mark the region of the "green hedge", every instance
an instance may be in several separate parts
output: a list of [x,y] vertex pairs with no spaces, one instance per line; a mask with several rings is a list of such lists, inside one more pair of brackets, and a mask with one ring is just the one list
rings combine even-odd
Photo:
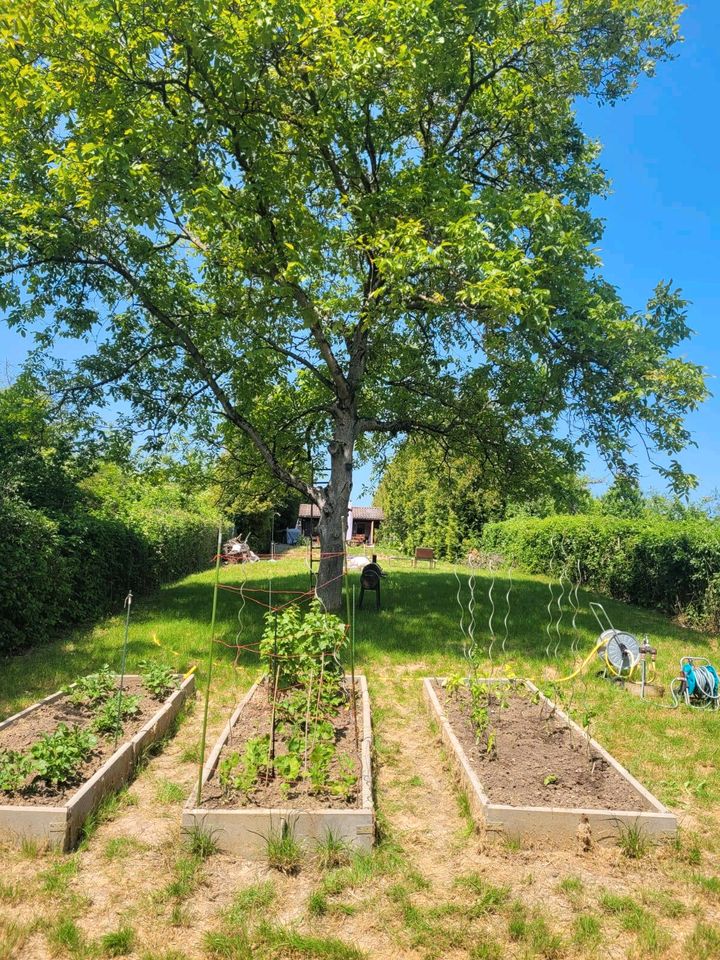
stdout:
[[209,565],[216,549],[217,528],[204,518],[184,510],[151,510],[140,508],[131,516],[112,518],[83,510],[53,519],[17,500],[0,500],[0,543],[2,547],[2,578],[0,582],[0,654],[40,643],[59,628],[92,620],[112,610],[118,610],[130,588],[138,595]]
[[720,523],[713,521],[626,520],[594,515],[562,515],[541,519],[520,518],[487,525],[483,532],[483,549],[503,554],[506,559],[530,571],[558,576],[562,569],[573,577],[578,560],[584,583],[617,599],[659,609],[671,614],[684,613],[690,621],[715,629],[720,623]]

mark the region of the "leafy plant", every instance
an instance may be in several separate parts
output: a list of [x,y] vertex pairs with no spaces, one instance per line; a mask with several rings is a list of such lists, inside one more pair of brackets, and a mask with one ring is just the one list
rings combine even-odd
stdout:
[[29,749],[35,776],[56,787],[68,784],[76,778],[79,768],[88,758],[97,743],[97,739],[90,730],[74,727],[70,729],[66,724],[60,723],[54,732],[43,736]]
[[98,672],[81,677],[77,680],[75,684],[65,688],[69,700],[76,705],[92,706],[102,703],[110,697],[114,691],[116,684],[116,676],[110,669],[108,664],[104,664]]
[[266,617],[266,625],[260,644],[260,656],[271,676],[277,666],[280,687],[303,685],[304,678],[322,669],[328,683],[333,676],[340,679],[342,675],[342,668],[338,656],[347,639],[345,626],[339,618],[325,612],[319,601],[314,600],[305,614],[298,606],[292,605],[278,615],[270,613]]
[[170,665],[143,660],[139,664],[141,671],[141,679],[144,687],[155,699],[162,700],[174,689],[176,689],[179,685],[175,670]]
[[19,751],[3,750],[0,754],[0,791],[11,792],[20,790],[26,782],[33,769],[32,759],[27,755]]
[[267,734],[249,739],[245,745],[244,753],[242,757],[238,752],[234,752],[220,763],[218,770],[218,779],[224,791],[234,789],[246,795],[251,792],[256,783],[260,773],[267,770],[270,744],[270,739]]
[[100,708],[95,712],[93,723],[93,730],[106,736],[118,735],[122,732],[125,720],[137,715],[140,710],[140,696],[122,693],[102,704]]

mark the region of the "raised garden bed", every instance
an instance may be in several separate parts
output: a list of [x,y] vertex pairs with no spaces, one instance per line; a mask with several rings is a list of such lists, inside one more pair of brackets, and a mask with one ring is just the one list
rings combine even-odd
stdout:
[[477,680],[474,684],[485,685],[482,700],[474,699],[468,682],[450,688],[443,679],[425,678],[424,697],[431,717],[436,721],[460,781],[468,797],[474,817],[488,829],[513,837],[559,840],[577,839],[584,844],[616,838],[624,830],[635,827],[648,837],[676,834],[677,819],[602,747],[529,681]]
[[[271,727],[273,703],[267,679],[255,684],[239,704],[209,756],[203,770],[201,805],[194,791],[183,812],[183,826],[187,829],[199,828],[211,834],[221,849],[253,860],[265,857],[268,838],[289,828],[297,841],[307,844],[324,840],[329,832],[355,850],[370,850],[374,841],[374,813],[372,793],[371,750],[372,737],[369,699],[365,676],[355,677],[358,737],[356,746],[354,715],[351,706],[351,681],[349,675],[344,682],[345,702],[332,720],[335,754],[327,768],[313,774],[313,744],[300,745],[299,755],[306,758],[305,768],[282,777],[266,767],[267,743],[261,739]],[[248,744],[260,744],[263,754],[255,774],[238,786],[237,770],[242,768],[242,762],[232,767],[232,777],[226,774],[236,759],[247,757]],[[288,754],[288,734],[280,723],[274,750],[281,769]],[[282,714],[283,693],[277,697],[276,710]]]
[[[117,694],[108,689],[112,675],[105,674],[106,688],[84,700],[77,693],[83,683],[55,693],[0,723],[0,762],[0,774],[6,778],[0,785],[0,837],[18,842],[30,838],[68,851],[76,844],[84,821],[106,795],[118,789],[129,779],[135,766],[151,745],[165,736],[186,700],[194,692],[195,676],[173,676],[171,690],[148,689],[146,676],[132,675],[125,676],[122,706],[125,711],[116,741],[115,733]],[[58,771],[52,763],[66,763],[66,769],[57,781]],[[72,751],[69,764],[66,757]]]

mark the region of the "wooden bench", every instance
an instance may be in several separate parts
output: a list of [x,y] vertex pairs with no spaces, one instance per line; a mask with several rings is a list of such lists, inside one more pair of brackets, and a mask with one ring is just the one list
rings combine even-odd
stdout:
[[436,560],[435,562],[434,550],[431,548],[417,547],[413,559],[413,566],[416,567],[419,561],[427,561],[430,567],[434,567]]

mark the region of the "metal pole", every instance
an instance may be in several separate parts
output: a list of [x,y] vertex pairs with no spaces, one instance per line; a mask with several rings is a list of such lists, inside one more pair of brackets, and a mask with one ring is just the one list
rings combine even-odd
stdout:
[[199,770],[197,789],[197,805],[201,806],[203,773],[205,758],[206,738],[213,659],[219,578],[222,544],[222,520],[220,520],[218,534],[211,623],[210,640],[208,659],[208,665],[203,718],[201,734]]
[[122,706],[122,694],[126,667],[130,614],[133,596],[130,590],[123,604],[126,609],[126,620],[121,665],[120,683],[118,690],[117,719],[116,723],[114,747],[117,748],[120,730]]
[[352,586],[352,613],[351,636],[351,673],[352,695],[352,702],[356,749],[359,747],[359,737],[357,715],[355,672],[355,583]]

